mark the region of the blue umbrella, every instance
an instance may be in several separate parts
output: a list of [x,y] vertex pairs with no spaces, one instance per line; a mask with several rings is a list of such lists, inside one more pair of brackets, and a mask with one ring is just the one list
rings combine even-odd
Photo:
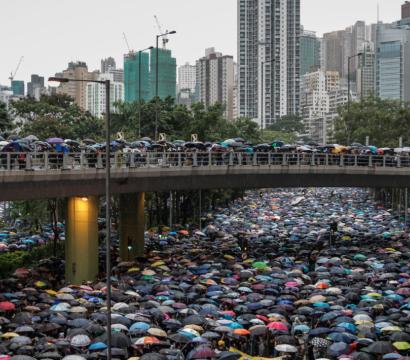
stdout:
[[91,344],[88,348],[90,351],[99,350],[103,350],[107,348],[107,345],[105,343],[101,342],[99,342]]
[[142,330],[146,331],[151,327],[150,324],[143,322],[137,322],[133,324],[132,324],[130,328],[129,327],[129,331]]

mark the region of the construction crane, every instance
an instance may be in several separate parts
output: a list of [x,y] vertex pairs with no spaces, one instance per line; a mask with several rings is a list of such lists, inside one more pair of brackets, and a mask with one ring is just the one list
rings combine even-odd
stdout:
[[9,79],[12,85],[12,83],[22,62],[24,58],[24,56],[21,56],[19,61],[13,74],[11,71]]
[[132,48],[130,48],[128,40],[126,35],[124,31],[123,33],[123,37],[127,47],[130,54],[134,52],[134,51],[130,49]]
[[[167,32],[164,32],[157,16],[155,14],[154,16],[155,20],[160,33],[160,34],[164,34]],[[166,35],[162,37],[163,47],[163,49],[166,49],[166,45],[169,41],[168,37]]]

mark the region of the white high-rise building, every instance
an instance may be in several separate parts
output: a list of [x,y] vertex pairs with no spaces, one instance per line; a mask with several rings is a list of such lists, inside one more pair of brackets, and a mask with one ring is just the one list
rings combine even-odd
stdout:
[[179,67],[178,70],[178,92],[189,89],[192,95],[193,93],[194,95],[196,88],[196,67],[195,65],[191,65],[187,62],[186,64]]
[[330,116],[334,101],[334,92],[340,89],[340,79],[338,71],[324,71],[320,70],[302,76],[301,83],[301,113],[307,134],[313,140],[326,143],[330,132],[333,126],[333,116]]
[[196,70],[197,77],[196,75],[198,101],[202,102],[207,107],[219,103],[223,104],[225,107],[225,115],[228,120],[232,120],[235,118],[234,111],[234,89],[235,85],[234,72],[234,65],[233,56],[223,55],[219,52],[215,52],[215,48],[206,49],[206,55],[197,61]]
[[300,89],[300,0],[238,0],[238,62],[239,116],[252,118],[264,128],[283,116],[299,113]]
[[[105,113],[106,104],[106,100],[105,85],[98,83],[87,83],[86,88],[86,110],[96,117],[102,117]],[[110,73],[100,74],[98,80],[104,81],[105,80],[111,80],[110,93],[110,104],[112,113],[116,111],[115,103],[119,101],[124,101],[124,84],[121,82],[114,81],[114,74]]]

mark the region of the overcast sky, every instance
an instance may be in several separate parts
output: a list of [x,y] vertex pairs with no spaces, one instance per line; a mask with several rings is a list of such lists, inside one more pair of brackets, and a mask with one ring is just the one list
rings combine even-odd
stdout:
[[[46,77],[64,69],[69,61],[81,60],[87,62],[89,69],[99,69],[100,58],[113,56],[122,68],[122,56],[127,50],[122,34],[126,33],[132,49],[137,50],[154,44],[157,31],[153,15],[157,15],[165,30],[175,30],[179,32],[170,39],[169,45],[177,59],[178,65],[195,60],[203,55],[205,48],[214,47],[225,54],[236,56],[236,8],[237,0],[39,0],[0,0],[1,47],[0,56],[0,84],[9,84],[8,76],[15,68],[21,55],[24,59],[15,79],[28,80],[31,73],[37,73]],[[358,20],[369,22],[375,22],[377,18],[377,1],[380,5],[380,19],[386,22],[400,19],[400,7],[404,0],[302,0],[302,23],[306,29],[320,33],[342,29]]]

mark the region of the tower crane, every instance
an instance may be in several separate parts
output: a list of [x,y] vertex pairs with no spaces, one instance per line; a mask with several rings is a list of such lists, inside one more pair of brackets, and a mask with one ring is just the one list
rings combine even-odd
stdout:
[[[155,14],[154,16],[155,20],[160,33],[161,34],[165,34],[165,33],[162,29],[162,27],[157,16]],[[168,37],[166,35],[162,37],[163,47],[163,49],[166,49],[166,45],[169,41]]]
[[10,75],[9,79],[11,83],[12,83],[17,73],[24,58],[24,56],[21,56],[19,61],[14,72],[15,73],[11,72]]
[[123,38],[125,42],[127,47],[130,54],[133,53],[133,50],[130,49],[132,48],[130,48],[128,40],[126,35],[124,31],[123,34]]

